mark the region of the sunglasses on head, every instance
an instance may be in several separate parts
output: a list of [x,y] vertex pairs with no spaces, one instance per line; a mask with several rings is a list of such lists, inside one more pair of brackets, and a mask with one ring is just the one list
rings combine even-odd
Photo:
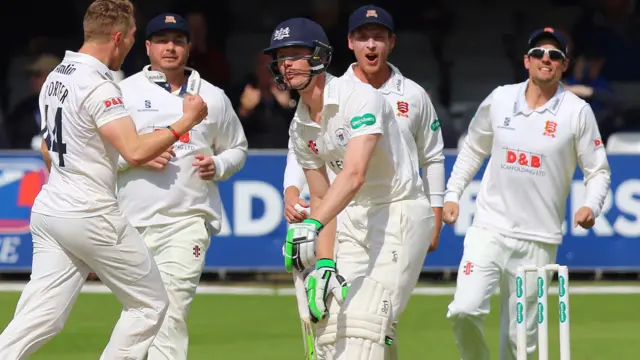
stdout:
[[527,54],[529,56],[538,59],[542,59],[546,53],[549,57],[553,61],[565,60],[566,58],[565,54],[561,51],[556,49],[548,49],[540,47],[536,47],[529,50]]

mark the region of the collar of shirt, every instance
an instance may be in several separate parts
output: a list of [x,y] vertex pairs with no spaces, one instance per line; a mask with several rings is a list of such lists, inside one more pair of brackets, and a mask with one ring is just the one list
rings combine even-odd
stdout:
[[[333,106],[339,106],[339,82],[336,77],[326,72],[326,80],[323,93],[323,114],[328,107]],[[293,120],[304,125],[320,128],[320,125],[311,119],[308,106],[303,101],[301,97]]]
[[101,76],[106,78],[107,80],[114,81],[114,79],[110,69],[103,63],[96,58],[92,56],[87,54],[70,51],[66,51],[65,54],[64,60],[71,62],[83,63],[89,66],[98,72]]
[[[186,94],[194,95],[199,93],[201,79],[198,72],[191,68],[185,67],[185,72],[189,74],[189,76],[186,83],[182,85],[180,89],[170,93],[173,95],[182,96]],[[159,71],[151,70],[151,65],[148,65],[143,68],[143,72],[146,78],[150,81],[161,87],[169,92],[171,88],[166,79],[166,75]]]
[[549,101],[535,110],[531,109],[527,103],[525,95],[529,80],[527,80],[521,84],[516,99],[513,106],[513,116],[520,114],[527,116],[534,112],[543,113],[546,109],[554,115],[557,115],[566,90],[560,82],[557,90]]
[[[404,92],[404,77],[399,70],[399,69],[390,63],[387,63],[391,70],[391,75],[379,89],[376,89],[380,92],[384,94],[395,93],[402,96]],[[348,68],[344,75],[350,79],[355,81],[362,82],[359,78],[355,75],[354,68],[357,63],[352,63]]]

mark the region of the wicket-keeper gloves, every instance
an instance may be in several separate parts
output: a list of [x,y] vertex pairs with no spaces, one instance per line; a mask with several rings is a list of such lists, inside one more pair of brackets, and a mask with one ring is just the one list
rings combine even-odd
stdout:
[[307,268],[311,267],[315,264],[316,258],[316,241],[323,226],[319,221],[313,219],[307,218],[300,223],[292,224],[288,230],[286,240],[283,249],[283,254],[285,258],[285,269],[290,273],[294,267],[301,273]]
[[320,259],[317,263],[316,270],[309,275],[307,281],[307,295],[311,319],[315,324],[327,314],[327,302],[328,295],[333,295],[341,305],[347,296],[348,288],[347,282],[342,276],[337,273],[336,265],[334,261],[330,259]]

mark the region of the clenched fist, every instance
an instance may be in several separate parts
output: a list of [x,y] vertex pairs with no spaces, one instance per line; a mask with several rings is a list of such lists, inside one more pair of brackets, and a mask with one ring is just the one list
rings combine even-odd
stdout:
[[446,202],[444,203],[443,214],[443,221],[448,224],[450,225],[454,225],[457,220],[459,213],[459,204],[454,202]]
[[584,206],[579,208],[575,215],[574,220],[574,227],[580,226],[585,229],[589,229],[595,225],[595,217],[592,209],[588,206]]
[[183,111],[184,115],[188,116],[194,126],[201,122],[208,114],[208,109],[207,105],[202,98],[198,95],[189,95],[184,97],[183,104]]

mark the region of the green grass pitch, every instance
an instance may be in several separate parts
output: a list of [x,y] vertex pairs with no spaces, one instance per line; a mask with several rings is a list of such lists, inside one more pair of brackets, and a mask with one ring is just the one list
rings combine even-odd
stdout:
[[[235,359],[260,360],[264,359],[299,360],[303,359],[302,340],[294,296],[252,295],[218,295],[198,294],[193,304],[189,321],[190,339],[190,360]],[[572,360],[632,359],[638,357],[640,318],[640,294],[572,295],[570,299]],[[67,360],[97,359],[108,340],[111,331],[119,315],[120,306],[112,294],[83,294],[79,298],[63,332],[42,348],[30,359]],[[401,357],[406,360],[423,359],[453,360],[459,358],[454,342],[450,324],[444,315],[452,295],[432,296],[416,296],[411,299],[407,310],[400,321],[398,341]],[[557,296],[550,295],[549,299],[550,359],[558,359],[558,349]],[[20,293],[4,292],[0,294],[0,328],[4,328],[12,316]],[[498,315],[495,311],[487,319],[486,334],[491,345],[493,357],[497,359],[498,331]],[[498,298],[494,296],[493,309],[497,309]]]

